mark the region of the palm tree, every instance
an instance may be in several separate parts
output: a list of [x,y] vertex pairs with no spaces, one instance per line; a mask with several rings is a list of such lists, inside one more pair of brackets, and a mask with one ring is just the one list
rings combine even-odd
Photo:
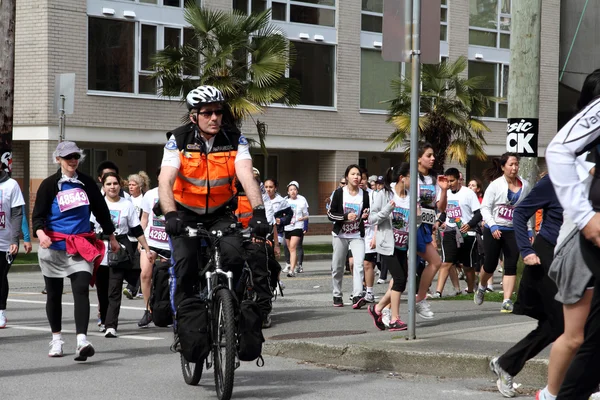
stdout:
[[[482,76],[466,79],[461,76],[467,65],[466,57],[461,57],[453,62],[442,62],[438,64],[422,65],[422,84],[419,125],[420,137],[434,146],[436,161],[435,159],[434,171],[442,171],[447,157],[464,165],[467,161],[470,152],[482,161],[487,158],[483,147],[486,143],[483,133],[491,131],[478,116],[484,115],[491,103],[499,98],[483,95],[480,91],[485,80]],[[391,101],[387,121],[395,126],[395,130],[387,139],[388,144],[386,151],[393,150],[402,144],[408,153],[411,118],[411,82],[410,78],[392,80],[392,87],[397,97]]]
[[[293,49],[284,34],[275,26],[270,23],[270,10],[255,14],[245,15],[237,11],[227,12],[203,8],[197,5],[195,1],[187,1],[184,13],[185,20],[192,27],[194,35],[192,40],[180,47],[168,47],[157,53],[154,59],[154,77],[161,80],[161,95],[168,97],[180,97],[184,102],[186,93],[200,85],[213,85],[222,91],[232,111],[233,122],[238,126],[245,120],[255,114],[264,112],[265,107],[276,101],[283,104],[291,106],[299,104],[300,84],[294,79],[286,78],[285,73],[294,59]],[[256,124],[261,147],[266,152],[264,141],[267,130],[266,124],[256,119]]]

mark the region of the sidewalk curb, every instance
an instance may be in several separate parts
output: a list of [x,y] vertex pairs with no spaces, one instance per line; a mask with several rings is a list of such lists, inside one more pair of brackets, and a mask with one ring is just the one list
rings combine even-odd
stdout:
[[9,272],[32,272],[41,271],[39,264],[12,264],[10,268]]
[[[263,346],[263,353],[268,355],[296,359],[309,362],[359,368],[370,372],[385,371],[454,378],[478,378],[495,380],[495,376],[490,372],[488,364],[492,357],[473,354],[449,353],[440,353],[394,349],[392,343],[389,350],[374,349],[359,345],[332,345],[302,341],[268,341]],[[542,387],[546,385],[548,361],[543,359],[535,359],[529,361],[515,380],[527,386]]]

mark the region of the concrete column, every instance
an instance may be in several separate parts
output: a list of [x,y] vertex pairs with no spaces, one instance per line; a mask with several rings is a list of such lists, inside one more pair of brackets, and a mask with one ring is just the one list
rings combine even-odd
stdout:
[[318,206],[319,214],[326,214],[325,199],[330,196],[331,192],[337,188],[340,178],[342,178],[348,165],[358,163],[358,157],[359,153],[355,151],[323,151],[319,153],[319,180],[318,193],[320,201]]

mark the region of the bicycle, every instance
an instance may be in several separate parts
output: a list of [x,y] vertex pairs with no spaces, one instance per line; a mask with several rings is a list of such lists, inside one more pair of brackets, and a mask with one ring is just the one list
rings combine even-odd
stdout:
[[[180,354],[181,364],[184,381],[190,385],[196,385],[201,380],[204,362],[207,370],[214,366],[214,377],[218,400],[229,400],[232,394],[234,382],[234,371],[241,365],[237,353],[237,299],[234,291],[233,280],[233,272],[222,270],[221,259],[220,240],[228,234],[238,232],[237,225],[233,224],[224,232],[220,230],[207,231],[200,222],[196,228],[186,227],[188,237],[196,237],[209,240],[209,258],[206,266],[200,274],[204,276],[206,284],[200,294],[205,296],[208,304],[209,326],[211,349],[209,356],[201,363],[193,363],[188,361]],[[250,270],[245,266],[243,277],[251,281]]]

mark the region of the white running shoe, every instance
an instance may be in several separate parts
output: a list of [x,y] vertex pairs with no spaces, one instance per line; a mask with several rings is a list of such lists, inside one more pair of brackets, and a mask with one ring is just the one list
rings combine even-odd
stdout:
[[415,309],[417,313],[421,318],[430,320],[434,318],[434,313],[431,311],[429,303],[425,299],[415,304]]
[[107,328],[105,332],[104,338],[118,338],[116,330],[113,328]]
[[373,303],[375,301],[375,297],[373,293],[366,293],[364,297],[366,302],[369,303]]
[[5,315],[5,310],[0,310],[0,329],[4,329],[6,326],[7,322],[6,313]]
[[386,281],[382,279],[378,279],[377,282],[377,284],[384,284],[385,282]]
[[482,287],[478,287],[474,295],[474,302],[476,305],[480,305],[483,304],[486,291],[486,289]]
[[50,349],[50,350],[48,354],[49,357],[62,357],[63,355],[63,351],[62,347],[64,343],[64,341],[60,339],[54,339],[49,343]]
[[515,396],[515,391],[513,385],[513,377],[501,368],[498,362],[499,357],[495,357],[490,361],[489,366],[490,370],[498,377],[497,382],[497,387],[499,391],[504,397],[511,398]]
[[285,289],[286,287],[283,281],[279,281],[279,286],[282,288],[280,289]]
[[382,321],[386,328],[389,328],[389,325],[391,321],[391,309],[386,307],[382,311]]
[[304,272],[303,269],[302,265],[298,265],[295,272],[298,273],[302,273]]
[[436,292],[436,293],[432,295],[432,298],[437,299],[441,298],[442,297],[442,293],[437,291]]
[[92,345],[87,339],[85,339],[77,344],[75,361],[86,361],[88,357],[92,357],[95,353],[94,347]]
[[287,262],[285,268],[282,269],[282,272],[285,273],[289,272],[291,267],[292,266],[288,263]]

